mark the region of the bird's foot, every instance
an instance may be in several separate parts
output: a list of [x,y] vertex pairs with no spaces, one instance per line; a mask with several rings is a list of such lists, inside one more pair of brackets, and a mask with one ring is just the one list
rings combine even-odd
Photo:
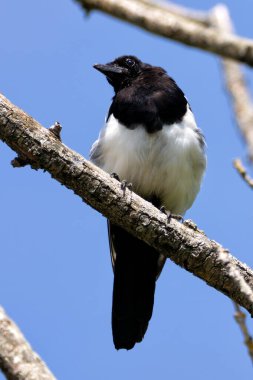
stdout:
[[124,196],[125,196],[126,189],[130,189],[128,190],[132,191],[132,183],[128,182],[125,180],[120,181],[120,178],[117,173],[111,173],[111,178],[113,178],[120,182],[121,182],[121,188],[123,192]]
[[166,210],[164,206],[161,206],[160,209],[161,212],[167,216],[167,223],[170,223],[172,217],[172,213],[170,211]]
[[125,181],[127,180],[122,180],[121,184],[121,188],[123,191],[123,195],[125,196],[126,189],[130,189],[128,190],[132,191],[132,183]]
[[177,220],[178,221],[183,221],[183,217],[180,215],[170,213],[172,212],[168,210],[166,210],[164,206],[161,206],[159,210],[167,216],[167,221],[169,224],[172,218]]

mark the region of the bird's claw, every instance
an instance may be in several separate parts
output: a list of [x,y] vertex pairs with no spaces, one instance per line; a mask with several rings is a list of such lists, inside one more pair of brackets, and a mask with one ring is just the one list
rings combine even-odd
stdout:
[[132,183],[127,182],[126,180],[122,180],[121,184],[121,188],[123,191],[124,196],[126,191],[127,187],[131,192],[132,190]]
[[164,206],[161,206],[159,210],[167,216],[167,221],[169,224],[172,218],[177,220],[178,221],[183,221],[183,217],[180,215],[170,213],[172,212],[168,210],[166,210]]
[[120,179],[117,173],[114,172],[110,174],[110,177],[115,179],[119,181],[120,181]]
[[178,221],[183,222],[184,220],[183,216],[178,214],[172,214],[172,218],[176,219]]
[[120,182],[121,182],[121,188],[123,192],[124,196],[126,191],[127,187],[131,192],[132,190],[132,183],[128,182],[125,180],[120,181],[120,178],[118,174],[114,172],[110,174],[110,177],[115,179]]

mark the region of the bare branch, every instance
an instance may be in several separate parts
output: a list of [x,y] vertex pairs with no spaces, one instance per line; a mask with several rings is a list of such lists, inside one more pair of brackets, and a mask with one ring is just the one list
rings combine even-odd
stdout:
[[34,162],[41,168],[48,171],[59,182],[72,190],[91,206],[135,236],[152,246],[179,265],[205,281],[211,286],[222,292],[249,311],[253,316],[253,271],[245,265],[232,256],[216,242],[207,238],[202,231],[198,230],[195,225],[189,222],[182,224],[173,219],[168,225],[166,216],[149,203],[126,188],[124,197],[120,183],[59,141],[60,140],[29,116],[8,101],[4,96],[0,96],[0,138],[19,154],[25,156],[29,161]]
[[253,67],[253,42],[249,39],[237,37],[229,34],[220,33],[217,29],[206,27],[181,17],[176,16],[174,12],[165,11],[164,8],[160,9],[157,5],[151,7],[151,2],[147,4],[142,1],[134,0],[76,0],[86,10],[97,9],[113,16],[129,22],[153,33],[181,42],[185,44],[203,49],[225,57],[231,58],[246,63]]
[[248,352],[252,362],[253,364],[253,340],[250,334],[249,333],[246,323],[246,315],[242,311],[238,305],[239,304],[234,303],[235,310],[235,314],[234,317],[239,326],[241,331],[244,338],[244,343],[248,350]]
[[4,310],[0,307],[0,367],[7,379],[12,380],[56,380],[56,379],[37,354],[32,349],[18,328],[12,320],[7,317]]
[[[232,102],[238,126],[246,142],[248,150],[248,154],[251,161],[253,161],[253,105],[251,97],[247,88],[247,84],[240,66],[239,64],[228,59],[223,59],[223,64],[225,79],[228,92],[231,97]],[[228,9],[225,5],[217,5],[212,11],[212,16],[213,24],[217,26],[220,30],[221,35],[227,35],[227,33],[233,33],[233,28]]]
[[235,159],[233,162],[233,164],[235,168],[240,175],[249,186],[253,189],[253,179],[249,176],[240,159]]
[[170,13],[181,18],[185,19],[202,24],[203,25],[210,26],[210,22],[209,15],[208,13],[203,11],[193,10],[171,2],[160,0],[162,1],[144,0],[138,0],[138,1],[150,6],[150,7],[157,8],[166,12],[168,11]]

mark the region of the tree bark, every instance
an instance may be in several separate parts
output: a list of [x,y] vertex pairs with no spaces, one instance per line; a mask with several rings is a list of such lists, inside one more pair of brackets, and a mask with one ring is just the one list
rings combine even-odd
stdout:
[[0,367],[7,379],[12,380],[56,380],[56,379],[37,354],[32,349],[18,328],[12,320],[8,318],[3,309],[0,306]]
[[192,222],[187,221],[183,224],[173,219],[168,224],[166,216],[149,203],[128,189],[123,192],[120,183],[62,143],[55,134],[41,126],[38,122],[8,101],[5,97],[0,95],[0,138],[19,154],[22,164],[30,163],[32,167],[36,169],[41,168],[51,173],[52,177],[81,197],[83,201],[100,212],[112,221],[155,248],[161,253],[179,265],[203,280],[208,284],[226,295],[249,311],[253,316],[253,271],[248,267],[229,254],[227,250],[213,240],[209,240]]
[[218,29],[205,26],[182,17],[178,17],[175,13],[171,12],[163,7],[159,8],[157,4],[152,5],[151,1],[146,2],[135,0],[76,0],[87,12],[96,9],[102,11],[120,19],[129,22],[155,34],[172,39],[185,44],[209,51],[222,56],[240,61],[253,67],[253,44],[252,40],[235,36],[228,33],[221,33]]

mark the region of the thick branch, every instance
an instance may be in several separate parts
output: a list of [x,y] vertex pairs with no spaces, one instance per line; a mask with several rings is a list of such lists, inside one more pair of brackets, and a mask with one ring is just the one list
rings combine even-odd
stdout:
[[13,321],[9,319],[2,308],[0,306],[0,367],[7,379],[12,380],[56,380],[45,364],[40,358],[32,349],[30,345],[29,345],[20,331]]
[[[237,62],[227,59],[222,60],[226,84],[227,89],[232,101],[233,106],[238,126],[242,135],[246,142],[248,150],[248,154],[251,161],[253,161],[253,105],[251,97],[249,93],[244,75],[240,66]],[[233,27],[228,8],[224,5],[219,5],[213,8],[212,15],[213,24],[220,30],[220,36],[225,35],[228,33],[233,33]]]
[[225,57],[235,59],[253,66],[253,42],[249,39],[237,37],[229,33],[225,34],[214,28],[209,28],[178,16],[163,7],[160,9],[156,3],[153,7],[150,2],[146,2],[135,0],[76,0],[86,10],[97,9],[113,16],[129,22],[153,33],[181,42],[185,44],[203,49]]
[[252,295],[253,283],[253,271],[248,267],[233,257],[215,241],[209,239],[191,224],[181,224],[174,219],[168,224],[165,216],[149,203],[127,189],[124,196],[122,191],[120,183],[63,144],[53,133],[42,127],[39,123],[9,102],[5,97],[0,96],[0,138],[19,154],[24,156],[38,167],[48,171],[58,181],[79,195],[84,201],[110,219],[134,235],[148,243],[177,264],[204,280],[211,286],[227,295],[233,300],[245,308],[253,315],[253,299]]

